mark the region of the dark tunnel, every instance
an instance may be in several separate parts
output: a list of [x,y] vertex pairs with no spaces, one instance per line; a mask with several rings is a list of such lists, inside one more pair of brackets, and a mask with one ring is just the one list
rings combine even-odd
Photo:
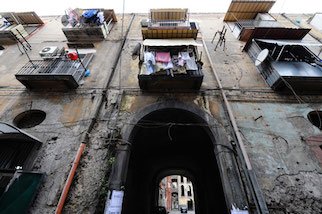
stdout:
[[131,134],[131,141],[132,145],[125,188],[125,194],[122,214],[152,214],[154,206],[158,206],[157,196],[158,192],[158,182],[160,182],[161,176],[169,175],[174,172],[188,176],[193,183],[194,189],[196,214],[227,213],[227,208],[221,182],[219,171],[217,165],[211,132],[205,121],[195,114],[181,109],[168,108],[155,111],[142,118],[136,125]]

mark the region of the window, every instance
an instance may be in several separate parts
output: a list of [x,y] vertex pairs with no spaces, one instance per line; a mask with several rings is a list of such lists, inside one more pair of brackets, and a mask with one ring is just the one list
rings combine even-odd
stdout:
[[181,196],[185,196],[184,187],[185,186],[181,185]]
[[0,146],[0,195],[2,194],[12,177],[16,169],[25,170],[30,170],[32,166],[31,167],[32,160],[34,155],[33,154],[38,148],[42,143],[24,134],[13,126],[0,122],[0,135],[1,139]]
[[322,130],[322,111],[310,111],[312,112],[308,113],[307,117],[310,122],[315,126],[321,130]]
[[190,185],[187,187],[189,188],[188,192],[188,196],[192,196],[192,190]]
[[[25,213],[37,192],[38,185],[43,179],[44,173],[29,172],[25,172],[31,169],[36,150],[41,146],[41,142],[35,138],[8,124],[0,122],[0,197],[1,195],[0,204],[1,210],[6,210],[5,213]],[[19,168],[19,171],[15,170]],[[24,193],[28,192],[28,194]]]

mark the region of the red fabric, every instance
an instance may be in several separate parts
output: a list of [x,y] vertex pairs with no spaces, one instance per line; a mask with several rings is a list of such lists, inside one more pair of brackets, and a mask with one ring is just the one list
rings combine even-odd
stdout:
[[77,60],[78,58],[77,54],[75,53],[68,53],[68,58],[71,60]]

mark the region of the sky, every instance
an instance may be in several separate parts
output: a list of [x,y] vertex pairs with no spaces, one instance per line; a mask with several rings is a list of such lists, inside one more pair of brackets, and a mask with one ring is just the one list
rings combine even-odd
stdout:
[[[68,8],[97,8],[114,9],[118,13],[122,13],[123,4],[123,0],[70,0],[19,0],[15,0],[14,4],[10,4],[6,0],[7,4],[2,3],[0,10],[2,12],[17,12],[34,11],[39,15],[59,15],[64,14],[64,11]],[[197,12],[226,12],[229,6],[231,0],[194,0],[196,1],[188,0],[162,0],[158,1],[148,0],[125,0],[125,12],[128,13],[134,12],[139,13],[148,13],[150,8],[189,8],[190,12],[194,13]],[[311,13],[322,12],[322,0],[277,0],[270,12],[273,13]]]

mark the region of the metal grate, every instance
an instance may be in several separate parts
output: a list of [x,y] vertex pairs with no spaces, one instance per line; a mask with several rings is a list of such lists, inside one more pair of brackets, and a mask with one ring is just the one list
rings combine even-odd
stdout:
[[[52,60],[33,60],[22,67],[16,75],[18,76],[21,75],[35,76],[58,75],[70,75],[74,77],[74,78],[77,82],[81,80],[85,71],[80,62],[78,61],[73,61],[65,59],[56,59]],[[86,54],[84,58],[82,58],[82,61],[86,68],[87,67],[93,56],[93,54]]]
[[166,22],[162,23],[161,21],[160,26],[164,27],[162,26],[178,26],[178,23],[174,22],[173,23],[169,22]]

